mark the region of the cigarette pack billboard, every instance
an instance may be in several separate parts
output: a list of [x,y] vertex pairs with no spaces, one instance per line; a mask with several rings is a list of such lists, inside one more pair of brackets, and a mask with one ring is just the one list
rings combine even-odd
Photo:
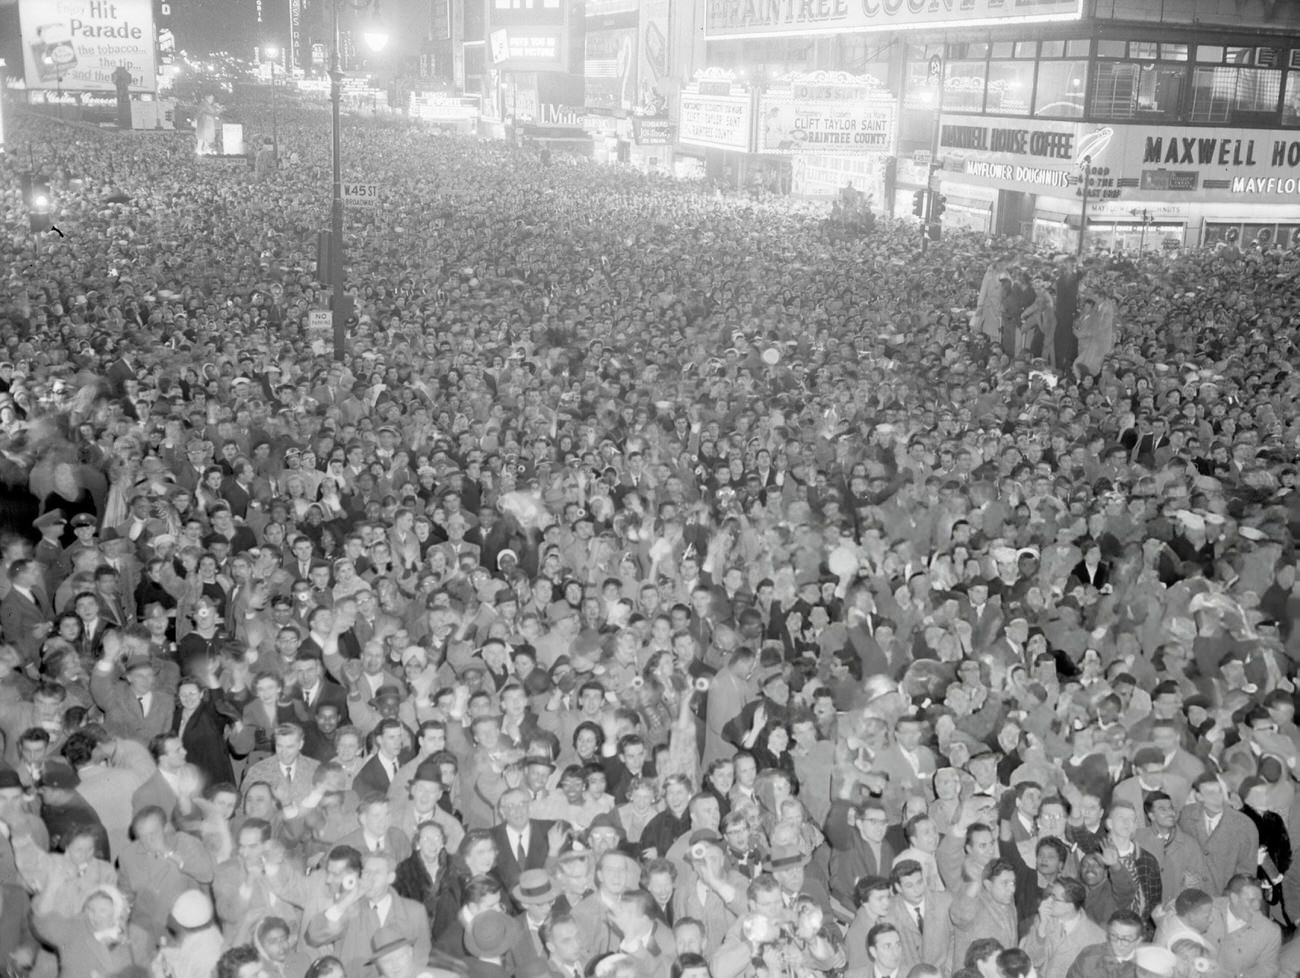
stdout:
[[155,29],[152,0],[20,0],[19,8],[24,57],[24,74],[28,88],[52,91],[116,91],[115,72],[124,67],[130,75],[129,90],[134,93],[156,91]]
[[489,7],[488,50],[493,68],[510,71],[566,71],[568,66],[569,0],[491,0]]

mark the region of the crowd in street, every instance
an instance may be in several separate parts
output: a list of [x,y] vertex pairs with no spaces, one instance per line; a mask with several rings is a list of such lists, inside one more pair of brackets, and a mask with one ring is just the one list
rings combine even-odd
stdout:
[[[1300,254],[1277,247],[1075,259],[955,231],[918,256],[916,232],[885,221],[847,239],[815,208],[711,193],[690,184],[377,119],[345,126],[344,172],[382,186],[380,207],[347,213],[347,291],[355,296],[343,360],[308,315],[329,305],[316,273],[316,231],[328,224],[328,126],[294,109],[279,120],[280,160],[248,168],[196,155],[192,138],[95,131],[19,114],[0,171],[0,252],[0,862],[0,972],[49,978],[1157,978],[1295,978],[1300,971],[1300,780],[1297,454],[1300,450]],[[28,233],[20,170],[49,181],[59,233]]]

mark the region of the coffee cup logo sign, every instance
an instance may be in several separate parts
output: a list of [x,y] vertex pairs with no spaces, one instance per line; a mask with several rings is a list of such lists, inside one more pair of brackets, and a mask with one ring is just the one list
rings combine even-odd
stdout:
[[1110,127],[1102,127],[1084,136],[1079,140],[1074,159],[1075,163],[1082,164],[1089,162],[1094,163],[1099,160],[1110,144],[1114,135],[1114,129]]

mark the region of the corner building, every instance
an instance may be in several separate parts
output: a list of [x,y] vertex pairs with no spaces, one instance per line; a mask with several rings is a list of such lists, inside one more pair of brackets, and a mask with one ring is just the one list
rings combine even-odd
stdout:
[[[934,185],[947,199],[943,225],[1001,234],[1023,234],[1048,245],[1073,251],[1083,223],[1086,248],[1187,248],[1235,238],[1300,244],[1300,4],[1279,0],[700,0],[707,70],[681,97],[698,117],[701,99],[751,101],[752,112],[728,117],[748,122],[749,132],[679,125],[679,152],[699,154],[710,170],[750,181],[782,173],[792,192],[823,196],[852,178],[855,187],[873,194],[875,210],[910,217],[914,191]],[[818,133],[843,124],[846,112],[874,125],[891,118],[889,136],[859,147]],[[773,94],[804,106],[793,123],[765,104]],[[801,128],[790,139],[771,137],[772,119]],[[840,103],[814,104],[826,92],[858,100],[850,111]]]

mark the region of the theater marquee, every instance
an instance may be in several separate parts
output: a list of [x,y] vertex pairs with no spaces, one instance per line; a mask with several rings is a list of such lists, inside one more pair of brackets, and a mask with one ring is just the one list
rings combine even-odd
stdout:
[[835,33],[957,28],[1080,19],[1082,12],[1082,0],[706,0],[706,38],[715,39]]

